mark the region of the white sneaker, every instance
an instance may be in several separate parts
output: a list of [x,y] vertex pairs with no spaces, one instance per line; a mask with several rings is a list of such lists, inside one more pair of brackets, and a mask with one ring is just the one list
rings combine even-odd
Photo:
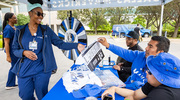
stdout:
[[5,87],[6,90],[10,90],[15,88],[19,85],[14,85],[16,86]]

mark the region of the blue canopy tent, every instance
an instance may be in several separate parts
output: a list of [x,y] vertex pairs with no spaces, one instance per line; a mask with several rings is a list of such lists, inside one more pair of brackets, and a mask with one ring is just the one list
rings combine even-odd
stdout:
[[[50,13],[50,11],[65,10],[82,9],[93,8],[97,8],[114,7],[123,7],[140,6],[152,6],[161,5],[161,16],[160,25],[159,34],[161,37],[162,33],[162,22],[163,16],[164,4],[171,2],[173,0],[43,0],[44,4],[43,3],[43,8],[44,10],[48,10]],[[15,0],[19,2],[26,3],[27,5],[27,0]],[[49,19],[49,26],[51,22],[50,21]],[[50,20],[50,17],[49,18]]]

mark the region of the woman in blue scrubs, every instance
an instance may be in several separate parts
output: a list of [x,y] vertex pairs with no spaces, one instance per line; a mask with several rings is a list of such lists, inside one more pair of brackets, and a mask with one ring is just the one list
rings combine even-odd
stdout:
[[8,74],[8,77],[5,89],[7,89],[7,90],[15,88],[18,85],[14,84],[16,83],[16,75],[13,73],[11,71],[18,58],[13,54],[12,49],[12,43],[14,36],[16,28],[14,24],[18,23],[17,22],[16,15],[15,17],[14,13],[11,13],[9,12],[5,14],[3,24],[3,36],[4,40],[3,38],[4,43],[3,46],[4,44],[6,55],[6,59],[10,64],[11,62],[11,67]]
[[35,90],[38,100],[40,100],[47,94],[48,90],[48,86],[50,77],[53,70],[57,69],[57,67],[54,56],[52,46],[52,44],[56,46],[60,49],[68,50],[71,49],[77,49],[81,52],[85,47],[84,45],[76,43],[67,43],[60,39],[59,38],[53,31],[53,30],[46,25],[42,25],[40,24],[45,14],[43,13],[42,6],[43,3],[42,0],[28,0],[29,4],[28,5],[28,12],[30,17],[30,21],[27,25],[17,27],[17,29],[13,43],[13,48],[14,52],[13,53],[19,58],[14,69],[12,71],[17,74],[18,77],[19,95],[23,100],[35,100],[34,93]]

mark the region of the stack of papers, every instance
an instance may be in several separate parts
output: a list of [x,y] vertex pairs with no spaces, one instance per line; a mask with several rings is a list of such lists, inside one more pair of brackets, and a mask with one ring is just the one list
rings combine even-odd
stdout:
[[101,80],[92,72],[88,70],[89,71],[79,71],[73,70],[75,71],[69,71],[65,73],[64,73],[62,78],[63,80],[63,84],[68,92],[69,93],[73,91],[73,90],[77,90],[81,88],[87,84],[96,84],[100,86],[102,86]]
[[95,76],[98,76],[101,81],[103,86],[102,87],[101,85],[102,89],[107,89],[111,87],[111,86],[124,87],[125,87],[125,86],[124,82],[123,82],[109,70],[96,70],[93,72],[97,75]]

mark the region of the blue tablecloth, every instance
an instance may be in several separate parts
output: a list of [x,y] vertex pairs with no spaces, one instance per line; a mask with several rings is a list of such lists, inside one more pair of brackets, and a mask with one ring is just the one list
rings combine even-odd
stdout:
[[[73,97],[72,93],[68,93],[63,84],[63,82],[62,77],[56,84],[45,96],[42,100],[83,100],[86,98],[78,99]],[[118,78],[118,74],[117,71],[111,68],[112,67],[108,68],[103,68],[103,67],[99,69],[104,70],[111,70]],[[115,94],[115,96],[116,100],[124,100],[124,97],[119,96],[121,95]],[[74,65],[70,68],[73,68],[77,65]],[[101,100],[101,98],[98,98],[98,100]],[[97,67],[99,68],[98,65]]]

